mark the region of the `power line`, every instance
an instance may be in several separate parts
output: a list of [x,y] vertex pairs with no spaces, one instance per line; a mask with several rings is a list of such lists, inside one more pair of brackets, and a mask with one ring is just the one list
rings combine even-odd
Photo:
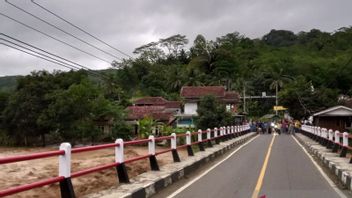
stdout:
[[0,42],[0,44],[4,45],[8,47],[22,52],[35,57],[45,60],[52,63],[57,64],[70,69],[75,69],[73,68],[72,68],[64,64],[59,63],[46,58],[40,56],[33,53],[29,52],[26,51],[13,46],[9,45],[5,43]]
[[53,24],[37,16],[30,12],[29,12],[22,8],[12,3],[7,0],[5,0],[5,2],[17,9],[29,15],[54,28],[76,39],[98,50],[108,55],[117,59],[121,60],[121,58],[114,55],[86,41],[68,32]]
[[77,66],[85,69],[98,74],[107,78],[109,77],[107,76],[94,71],[88,67],[72,61],[55,54],[51,53],[52,52],[47,51],[35,46],[20,40],[10,36],[3,33],[0,33],[0,36],[4,36],[19,43],[23,44],[30,47],[45,53],[68,62]]
[[[65,67],[72,69],[76,69],[78,70],[82,69],[82,68],[72,65],[58,59],[53,58],[45,54],[31,50],[31,49],[20,45],[5,39],[1,38],[0,39],[6,42],[21,48],[31,52],[33,52],[40,55],[42,57],[44,57],[55,61],[56,62],[60,63],[61,66],[66,65]],[[99,77],[101,77],[102,76],[98,73],[90,70],[86,70],[86,71]],[[37,55],[36,57],[38,57]]]
[[1,12],[0,11],[0,15],[9,19],[30,29],[48,37],[59,42],[68,46],[81,52],[91,56],[107,63],[111,64],[111,62],[102,58],[99,57],[93,54],[83,50],[68,43],[59,39],[44,32],[35,28],[20,21]]
[[[17,50],[32,56],[42,59],[47,61],[64,67],[73,70],[79,70],[83,68],[80,68],[66,63],[57,59],[53,58],[49,56],[32,50],[28,48],[12,42],[8,40],[1,38],[0,39],[11,44],[13,44],[11,45],[1,42],[0,43],[1,44],[13,49]],[[100,74],[89,70],[85,70],[83,69],[83,70],[88,72],[89,73],[99,77],[101,77]],[[17,47],[12,46],[13,45],[14,45],[17,46]],[[21,47],[19,48],[16,48],[18,47]],[[20,49],[21,48],[23,48],[23,49]],[[24,51],[27,50],[29,51]]]
[[33,0],[30,1],[42,9],[54,16],[60,19],[68,24],[85,33],[93,38],[98,41],[113,49],[122,54],[130,58],[134,58],[133,57],[122,51],[106,42],[96,36],[95,36],[87,31],[76,25],[64,18],[55,13],[49,9],[38,3]]
[[45,54],[38,52],[35,51],[29,48],[23,46],[19,44],[17,44],[13,42],[6,39],[0,38],[0,41],[4,41],[11,44],[26,50],[32,52],[33,52],[40,55],[40,56],[48,58],[61,63],[66,65],[70,65],[69,66],[74,68],[71,69],[75,68],[73,69],[82,69],[78,67],[73,65],[68,64],[65,62],[51,57]]

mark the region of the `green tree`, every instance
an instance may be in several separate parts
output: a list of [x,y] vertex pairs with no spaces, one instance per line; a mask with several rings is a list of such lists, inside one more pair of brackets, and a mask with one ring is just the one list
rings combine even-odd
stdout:
[[51,81],[49,80],[53,78],[53,75],[45,71],[41,71],[37,72],[32,72],[32,74],[19,79],[18,81],[18,85],[15,92],[10,97],[7,105],[3,112],[3,124],[9,135],[15,138],[17,144],[29,145],[29,137],[35,137],[40,136],[42,140],[42,145],[45,146],[45,135],[49,132],[51,128],[46,126],[43,126],[38,123],[38,118],[41,114],[47,107],[49,102],[46,98],[46,94],[55,89],[56,85]]
[[159,42],[160,46],[165,47],[168,51],[168,56],[174,57],[175,58],[179,56],[179,53],[182,48],[187,44],[188,44],[188,40],[185,35],[175,34],[177,35],[174,35],[164,39],[160,39]]
[[275,104],[277,107],[279,99],[278,96],[279,89],[284,86],[284,83],[289,81],[292,80],[292,77],[288,75],[284,74],[284,72],[283,68],[277,67],[275,67],[269,71],[268,77],[265,81],[270,83],[269,88],[275,90],[276,100]]
[[205,96],[200,100],[199,105],[197,110],[198,116],[195,121],[196,121],[196,124],[197,128],[201,129],[205,129],[210,128],[219,127],[231,124],[232,118],[230,113],[226,111],[226,109],[224,105],[219,103],[215,97],[213,96]]
[[278,47],[289,46],[295,44],[297,37],[293,32],[285,30],[274,30],[274,29],[264,36],[262,40],[267,44],[273,46]]
[[214,68],[215,54],[213,53],[214,47],[213,43],[209,42],[208,43],[203,35],[198,35],[195,39],[193,45],[190,50],[191,52],[191,56],[192,58],[189,64],[189,67],[193,68],[205,73],[211,73],[211,72]]
[[146,117],[141,120],[138,121],[139,126],[139,130],[138,134],[140,138],[148,138],[148,136],[152,134],[153,130],[156,126],[156,123],[154,119],[150,117]]
[[98,128],[97,121],[111,119],[115,122],[123,120],[122,108],[115,103],[110,101],[105,98],[101,89],[88,81],[82,81],[81,83],[72,85],[66,90],[58,90],[49,96],[53,101],[49,106],[46,112],[41,117],[41,122],[45,125],[53,126],[58,131],[60,135],[65,141],[69,141],[75,144],[75,141],[84,139],[85,138],[89,138],[92,142],[96,141],[102,132]]

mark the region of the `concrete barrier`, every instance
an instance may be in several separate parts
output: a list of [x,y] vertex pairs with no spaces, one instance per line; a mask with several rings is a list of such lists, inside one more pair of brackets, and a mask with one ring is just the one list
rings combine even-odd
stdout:
[[156,193],[162,189],[183,178],[202,166],[208,162],[213,160],[227,152],[229,150],[241,144],[254,137],[257,133],[249,133],[242,136],[227,141],[221,142],[212,146],[208,148],[204,151],[195,153],[193,157],[189,157],[182,161],[178,163],[168,164],[162,167],[160,167],[160,171],[150,171],[142,174],[132,179],[130,184],[121,184],[120,186],[109,189],[101,192],[86,196],[84,197],[95,198],[101,197],[106,198],[113,198],[120,197],[118,198],[137,197],[149,197]]
[[[347,189],[351,191],[352,191],[352,166],[349,159],[344,157],[341,157],[339,153],[333,152],[332,152],[331,147],[330,145],[328,149],[326,146],[322,145],[318,142],[309,138],[308,137],[301,134],[296,134],[297,139],[307,148],[309,152],[318,158],[323,165],[331,171],[331,173],[335,175],[339,182]],[[332,135],[332,131],[329,132],[331,133],[330,138]]]

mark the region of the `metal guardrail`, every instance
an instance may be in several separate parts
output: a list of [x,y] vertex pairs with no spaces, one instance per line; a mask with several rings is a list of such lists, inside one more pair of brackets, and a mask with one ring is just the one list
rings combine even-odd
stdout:
[[[337,130],[334,131],[331,129],[322,128],[317,126],[303,125],[302,124],[301,130],[303,134],[318,142],[327,148],[332,150],[332,152],[339,153],[340,158],[341,157],[346,157],[347,153],[347,152],[352,150],[352,147],[349,146],[349,141],[352,137],[349,133],[345,132],[342,133]],[[352,163],[352,158],[351,156],[350,163]]]
[[[71,143],[62,143],[58,151],[52,151],[23,155],[0,158],[0,164],[6,164],[37,159],[41,159],[55,156],[59,156],[59,171],[58,176],[42,180],[32,183],[9,188],[8,189],[0,190],[0,197],[6,196],[59,182],[60,186],[61,197],[70,198],[75,196],[74,189],[71,180],[71,178],[79,177],[88,174],[115,167],[117,171],[117,176],[120,183],[129,183],[129,179],[127,170],[125,164],[131,163],[140,160],[149,158],[151,170],[157,171],[160,170],[158,164],[156,156],[166,153],[171,152],[175,163],[181,161],[178,154],[177,149],[187,148],[188,156],[195,156],[191,145],[198,145],[200,151],[204,151],[205,149],[204,143],[207,143],[210,148],[213,140],[217,145],[220,141],[224,141],[244,135],[250,130],[249,125],[241,125],[239,126],[230,126],[204,130],[199,130],[196,132],[187,132],[183,134],[177,134],[173,133],[169,136],[155,137],[151,135],[148,139],[142,139],[124,142],[122,139],[117,139],[114,143],[76,148],[71,148]],[[115,148],[115,162],[81,170],[77,172],[71,172],[71,155],[77,153],[106,149],[107,148]],[[124,160],[124,150],[125,146],[141,144],[145,144],[148,143],[148,154]],[[170,139],[171,145],[169,149],[156,152],[156,142]],[[177,138],[180,138],[184,136],[186,140],[184,145],[177,145]],[[192,136],[197,136],[197,141],[192,142]],[[205,134],[206,138],[203,140],[203,134]]]

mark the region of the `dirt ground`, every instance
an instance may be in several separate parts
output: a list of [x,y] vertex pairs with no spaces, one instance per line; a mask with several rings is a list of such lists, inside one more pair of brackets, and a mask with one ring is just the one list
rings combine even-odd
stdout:
[[[6,189],[10,187],[26,184],[58,175],[58,157],[49,157],[51,158],[40,159],[15,163],[0,165],[0,190]],[[78,197],[100,191],[118,185],[118,181],[115,168],[110,169],[94,173],[93,173],[72,179],[75,192]],[[87,168],[114,162],[114,148],[106,149],[74,154],[72,156],[72,172],[74,172]],[[8,197],[24,198],[22,197],[60,197],[59,183],[34,189],[16,194]],[[29,153],[41,152],[51,150],[55,150],[55,148],[18,148],[0,147],[0,157],[19,155]],[[150,170],[149,163],[149,159],[134,162],[127,165],[129,177],[132,178],[146,171]],[[125,148],[125,160],[132,157],[141,156],[147,154],[148,151],[146,146],[129,146]],[[157,156],[159,166],[169,163],[172,163],[172,156],[170,152]],[[181,159],[187,156],[187,152],[184,150],[180,150],[179,153]],[[167,148],[158,147],[157,150],[162,150]]]

